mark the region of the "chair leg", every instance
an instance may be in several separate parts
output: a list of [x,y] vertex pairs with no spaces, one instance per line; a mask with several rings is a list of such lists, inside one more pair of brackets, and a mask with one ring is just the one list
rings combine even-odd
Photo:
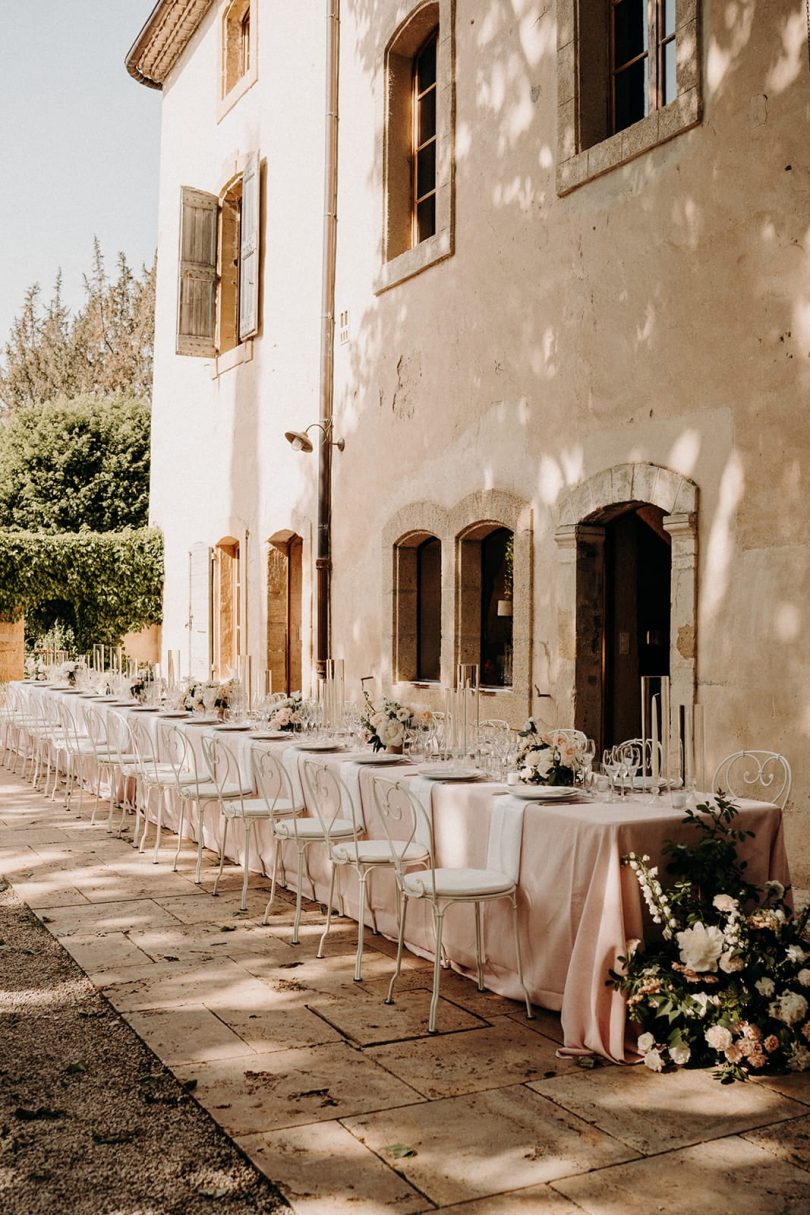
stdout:
[[364,927],[366,903],[366,884],[368,873],[368,869],[358,869],[359,887],[359,904],[358,937],[355,964],[354,982],[362,982],[362,964],[364,944]]
[[481,915],[481,906],[479,901],[474,904],[475,913],[476,953],[477,975],[477,983],[479,991],[484,991],[482,952]]
[[280,839],[276,836],[274,848],[273,867],[272,873],[270,897],[266,906],[262,924],[267,925],[270,909],[274,901],[276,888],[277,873],[281,843]]
[[400,892],[399,897],[398,919],[399,923],[398,940],[395,971],[390,981],[388,992],[385,1003],[389,1005],[394,1004],[393,995],[395,983],[400,974],[404,939],[407,904],[407,900],[403,892]]
[[173,871],[177,871],[179,859],[183,841],[183,829],[185,816],[186,802],[185,798],[179,797],[180,807],[180,814],[177,832],[177,845],[174,858]]
[[148,831],[149,823],[149,814],[151,805],[152,793],[155,786],[150,786],[148,790],[143,810],[143,824],[138,847],[139,853],[144,853]]
[[162,821],[165,792],[162,788],[158,788],[157,816],[156,817],[156,835],[153,859],[153,864],[159,863],[159,856],[162,828]]
[[334,890],[336,875],[336,866],[330,858],[330,884],[327,905],[327,910],[325,926],[321,937],[316,955],[319,959],[324,957],[324,947],[330,929],[332,913],[334,902]]
[[218,885],[223,873],[226,852],[227,838],[229,821],[226,817],[224,821],[223,834],[220,850],[219,867],[215,880],[212,895],[217,897],[218,893]]
[[306,851],[306,847],[299,844],[298,849],[297,873],[296,907],[295,911],[293,936],[291,942],[292,946],[300,944],[299,935],[299,931],[302,912],[302,892],[304,861]]
[[444,911],[434,906],[435,944],[436,948],[434,965],[433,986],[429,1017],[428,1033],[436,1034],[436,1019],[440,986],[441,962],[441,954]]
[[534,1019],[534,1014],[531,1003],[529,993],[524,981],[519,936],[517,912],[517,903],[516,894],[513,893],[510,899],[512,908],[514,942],[517,967],[519,980],[524,993],[528,1019]]
[[[251,819],[246,819],[244,825],[245,836],[244,847],[242,896],[240,906],[240,911],[247,912],[247,902],[250,866],[250,855],[252,823]],[[224,849],[224,835],[223,837],[223,851]],[[227,828],[227,819],[225,825]]]
[[204,819],[205,801],[198,801],[198,827],[197,850],[197,857],[195,873],[195,885],[202,885],[202,877],[201,879],[204,842]]

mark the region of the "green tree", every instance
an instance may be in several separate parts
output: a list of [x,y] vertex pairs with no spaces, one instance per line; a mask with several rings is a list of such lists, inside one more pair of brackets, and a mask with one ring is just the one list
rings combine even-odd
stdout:
[[57,276],[53,297],[47,305],[42,304],[40,285],[35,284],[27,290],[19,316],[14,321],[0,360],[0,405],[8,412],[54,399],[82,394],[110,397],[125,391],[148,398],[151,391],[156,261],[135,276],[122,253],[118,255],[116,277],[108,277],[99,243],[94,240],[91,272],[84,278],[85,303],[73,317],[62,300],[61,273]]
[[113,531],[146,525],[148,510],[150,411],[148,404],[127,392],[105,400],[87,396],[36,406],[18,406],[3,426],[0,449],[0,527],[12,530],[53,532]]

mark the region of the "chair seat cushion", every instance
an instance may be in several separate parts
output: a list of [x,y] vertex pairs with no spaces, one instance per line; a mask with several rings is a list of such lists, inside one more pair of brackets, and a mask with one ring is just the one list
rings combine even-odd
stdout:
[[291,815],[299,813],[303,810],[304,806],[297,806],[288,800],[279,799],[274,803],[272,812],[265,798],[246,798],[240,802],[234,802],[223,807],[223,813],[226,818],[235,819],[240,817],[261,818],[270,819],[275,815]]
[[[373,864],[393,864],[392,848],[387,840],[363,839],[357,842],[349,841],[336,845],[333,850],[335,859],[339,862]],[[398,856],[407,862],[414,863],[427,857],[427,851],[419,845],[414,843],[407,844],[395,842]]]
[[[318,818],[309,818],[305,817],[287,821],[283,820],[274,822],[274,831],[276,835],[285,838],[296,838],[308,840],[318,840],[325,839],[325,832]],[[331,838],[350,837],[354,835],[354,828],[351,821],[342,819],[335,819],[332,823],[330,829]]]
[[226,799],[237,798],[241,796],[249,796],[253,793],[253,789],[241,787],[234,783],[226,783],[220,787],[213,781],[200,781],[195,784],[189,784],[181,790],[181,796],[185,797],[217,800],[221,798]]
[[[508,893],[515,887],[515,883],[504,873],[493,870],[471,869],[464,868],[452,869],[438,868],[432,871],[435,882],[436,894],[442,897],[457,898],[494,895],[500,893]],[[403,879],[403,889],[409,897],[430,897],[434,888],[430,870],[406,874]]]

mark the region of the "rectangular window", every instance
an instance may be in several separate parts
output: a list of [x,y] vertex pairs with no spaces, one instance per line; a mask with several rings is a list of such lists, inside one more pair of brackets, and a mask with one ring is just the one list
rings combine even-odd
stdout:
[[436,173],[437,131],[436,118],[437,72],[437,41],[438,31],[434,30],[414,57],[413,88],[413,183],[412,203],[413,245],[418,244],[436,233]]
[[612,14],[610,34],[611,134],[625,129],[676,98],[676,61],[675,0],[608,0]]
[[186,187],[181,190],[181,212],[177,334],[177,354],[211,357],[231,349],[258,333],[260,240],[260,172],[258,154],[249,159],[242,175],[233,181],[221,197]]

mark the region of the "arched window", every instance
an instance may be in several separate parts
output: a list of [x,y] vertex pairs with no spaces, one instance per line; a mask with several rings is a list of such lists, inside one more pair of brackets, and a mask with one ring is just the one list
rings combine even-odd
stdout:
[[441,594],[441,541],[436,537],[426,532],[417,532],[401,539],[394,547],[394,613],[393,628],[394,650],[393,661],[396,681],[439,681],[441,670]]
[[415,245],[435,234],[436,228],[437,112],[437,55],[438,29],[433,29],[415,56],[413,65],[412,156],[413,161],[411,210],[413,230],[411,242]]
[[463,535],[460,542],[459,624],[458,643],[458,661],[464,663],[479,663],[481,687],[511,687],[513,683],[513,619],[512,614],[514,533],[505,527],[490,523],[474,526]]

